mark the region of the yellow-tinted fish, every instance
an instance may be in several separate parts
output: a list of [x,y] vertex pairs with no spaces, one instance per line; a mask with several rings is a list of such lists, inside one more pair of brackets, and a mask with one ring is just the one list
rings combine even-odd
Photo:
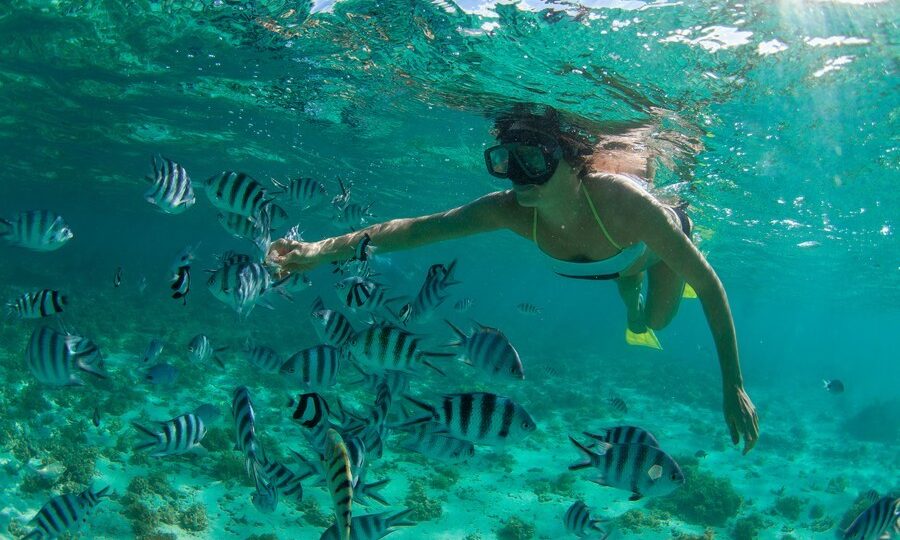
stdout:
[[335,525],[339,534],[340,540],[350,540],[351,534],[352,505],[353,495],[352,478],[349,455],[346,447],[339,433],[333,429],[329,429],[327,433],[327,442],[323,459],[323,464],[326,474],[326,480],[334,505],[336,521]]

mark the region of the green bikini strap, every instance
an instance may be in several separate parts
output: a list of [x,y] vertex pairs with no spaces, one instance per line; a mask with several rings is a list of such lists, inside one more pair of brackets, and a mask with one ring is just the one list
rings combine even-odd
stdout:
[[608,232],[603,223],[582,181],[581,187],[588,204],[598,225],[599,225],[603,233],[607,239],[614,247],[620,251],[624,250],[619,244],[614,241]]

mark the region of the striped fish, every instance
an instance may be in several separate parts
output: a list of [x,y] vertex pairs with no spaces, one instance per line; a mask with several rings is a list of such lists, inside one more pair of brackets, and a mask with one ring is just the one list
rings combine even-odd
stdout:
[[536,306],[532,304],[528,303],[521,303],[517,305],[517,310],[521,313],[529,315],[537,315],[541,313],[541,310]]
[[81,370],[101,378],[108,377],[103,368],[103,359],[97,345],[83,337],[61,333],[43,325],[33,332],[26,350],[26,364],[38,381],[45,384],[58,386],[81,385],[85,384],[74,373],[75,369]]
[[335,517],[335,526],[339,540],[349,540],[351,536],[351,529],[353,490],[350,461],[347,448],[338,432],[330,428],[327,433],[327,442],[322,460],[326,475],[326,483],[334,505]]
[[249,255],[228,250],[217,257],[219,263],[221,267],[239,264],[245,264],[254,262],[258,262]]
[[359,437],[346,437],[341,435],[347,450],[350,465],[352,486],[356,488],[361,474],[364,473],[366,466],[366,446],[364,441]]
[[887,539],[900,534],[900,499],[889,496],[884,496],[860,513],[843,534],[842,539],[847,540],[874,540],[883,538]]
[[156,338],[152,338],[139,360],[140,360],[141,364],[149,364],[155,362],[161,354],[164,348],[165,344],[164,342]]
[[363,225],[367,219],[374,217],[371,208],[375,202],[371,202],[365,206],[355,203],[348,203],[340,210],[336,220],[338,224],[354,230]]
[[274,203],[270,203],[264,207],[263,212],[264,215],[263,222],[267,223],[270,228],[275,229],[283,226],[289,221],[289,215],[282,207]]
[[311,313],[311,319],[318,337],[327,344],[340,348],[344,346],[352,339],[355,334],[355,330],[350,322],[344,315],[337,311],[326,309],[322,309]]
[[382,383],[386,384],[391,395],[393,396],[402,395],[408,392],[409,388],[409,375],[403,372],[387,370],[375,373],[368,373],[355,363],[351,363],[356,370],[360,373],[361,379],[351,382],[351,384],[363,384],[372,391],[377,392],[379,387]]
[[330,420],[331,413],[327,401],[318,393],[305,393],[289,401],[288,407],[293,409],[292,419],[306,429],[302,432],[310,446],[316,453],[320,454],[324,453],[327,443],[327,431],[333,427]]
[[190,266],[183,266],[177,269],[170,282],[170,288],[172,291],[172,299],[182,299],[185,306],[186,304],[186,296],[189,294],[191,285],[191,277]]
[[298,384],[310,389],[318,389],[327,388],[335,385],[337,381],[337,374],[340,367],[340,361],[341,353],[339,349],[328,345],[318,345],[300,351],[288,358],[280,368],[280,373],[286,376],[293,383]]
[[379,370],[389,370],[413,373],[422,365],[426,365],[439,373],[444,374],[439,368],[430,363],[429,358],[454,356],[450,353],[437,353],[423,351],[420,347],[420,339],[408,332],[398,327],[386,324],[380,324],[371,326],[355,335],[349,342],[349,351],[360,364]]
[[633,426],[617,426],[610,428],[604,428],[598,433],[582,432],[587,436],[593,439],[604,442],[614,444],[643,444],[654,447],[659,448],[660,446],[656,438],[649,432],[639,427]]
[[92,485],[79,494],[71,493],[53,497],[43,506],[29,523],[33,528],[28,534],[24,536],[22,540],[39,540],[56,538],[68,533],[75,533],[105,498],[109,497],[109,485],[96,492]]
[[255,490],[251,497],[251,501],[254,507],[262,513],[267,514],[273,513],[277,508],[279,498],[279,494],[275,484],[266,480],[262,474],[254,473],[251,475],[254,481]]
[[342,303],[352,310],[360,309],[375,314],[384,312],[395,318],[398,318],[390,309],[389,305],[397,300],[397,298],[387,298],[388,288],[372,281],[360,280],[349,284],[342,296]]
[[218,220],[223,229],[231,235],[236,238],[247,240],[256,244],[267,242],[271,239],[272,226],[263,219],[253,219],[243,215],[229,212],[218,213]]
[[332,264],[334,268],[331,273],[338,273],[343,274],[347,272],[352,271],[359,275],[369,275],[369,263],[374,247],[371,246],[371,238],[368,233],[364,233],[354,248],[354,255],[345,261],[341,262],[333,261]]
[[428,412],[428,416],[406,422],[402,425],[414,425],[433,420],[442,426],[450,436],[485,445],[503,445],[520,441],[536,430],[536,424],[528,412],[520,405],[508,398],[491,393],[474,392],[470,393],[448,394],[443,396],[438,406],[433,406],[410,397],[406,397],[410,402]]
[[44,210],[24,211],[10,220],[0,219],[0,237],[5,239],[14,245],[37,251],[44,252],[57,250],[67,243],[74,235],[61,216],[50,211]]
[[10,316],[16,316],[22,319],[38,319],[54,315],[63,312],[68,302],[68,297],[58,291],[49,289],[44,289],[34,292],[25,293],[15,300],[7,304],[7,308]]
[[299,293],[308,289],[312,286],[312,282],[306,273],[292,273],[283,282],[280,288],[283,291],[289,293]]
[[208,337],[202,334],[200,334],[192,338],[188,346],[188,351],[191,359],[198,363],[205,364],[210,360],[214,360],[220,367],[224,368],[224,363],[217,354],[228,349],[228,347],[214,348],[213,347]]
[[218,210],[244,216],[259,221],[263,220],[264,209],[274,200],[274,196],[267,191],[261,184],[245,173],[229,171],[224,171],[207,179],[204,184],[207,195],[210,201]]
[[522,363],[518,353],[505,335],[499,330],[481,325],[471,335],[467,335],[449,321],[445,321],[457,335],[459,341],[449,344],[449,346],[461,347],[463,351],[462,358],[470,365],[491,377],[520,380],[524,380],[524,373]]
[[454,304],[454,309],[458,312],[467,312],[473,306],[474,302],[471,298],[465,298],[458,301]]
[[580,538],[592,536],[596,533],[602,535],[599,540],[604,540],[609,537],[612,531],[604,531],[599,524],[601,520],[591,518],[589,509],[583,501],[577,500],[569,507],[564,516],[564,524],[567,531]]
[[369,469],[365,468],[360,473],[355,485],[353,495],[354,499],[354,503],[359,503],[366,507],[370,505],[369,498],[387,507],[389,503],[379,491],[388,484],[391,479],[387,478],[373,482],[366,482],[366,475]]
[[147,175],[146,179],[152,184],[144,194],[144,199],[151,204],[155,205],[163,212],[170,214],[180,214],[195,204],[196,200],[189,176],[184,168],[170,159],[159,156],[152,156],[153,177]]
[[379,429],[383,427],[391,408],[393,397],[390,386],[386,380],[382,380],[378,385],[376,389],[376,398],[369,420],[369,424],[374,426]]
[[419,425],[413,427],[412,431],[401,445],[405,449],[416,452],[435,459],[456,463],[463,462],[475,455],[475,449],[473,443],[460,439],[452,437],[444,433],[434,433],[434,429],[444,429],[439,426]]
[[627,414],[628,408],[626,402],[621,397],[615,396],[609,399],[609,403],[612,408],[622,414]]
[[201,442],[208,431],[201,416],[191,413],[187,413],[164,422],[156,422],[156,429],[152,430],[134,422],[132,424],[145,438],[144,442],[135,447],[134,451],[149,451],[152,457],[160,457],[183,454],[201,447]]
[[622,445],[598,442],[593,450],[586,447],[570,436],[572,442],[585,456],[584,460],[569,466],[569,470],[578,470],[590,467],[598,469],[599,473],[598,477],[590,480],[601,485],[632,491],[629,500],[636,501],[645,496],[658,496],[670,493],[682,485],[685,480],[683,473],[673,458],[658,448],[641,444],[628,444]]
[[278,353],[272,348],[265,346],[255,346],[247,350],[247,357],[250,363],[265,373],[278,373],[283,363],[283,361]]
[[244,385],[234,389],[232,403],[232,415],[235,431],[236,442],[235,449],[240,451],[244,456],[248,474],[251,478],[255,477],[255,463],[263,458],[260,446],[256,436],[255,427],[255,414],[249,390]]
[[216,270],[212,271],[207,283],[208,288],[215,298],[235,309],[241,317],[248,315],[265,294],[282,283],[273,281],[268,271],[261,263],[252,263],[228,265]]
[[[405,519],[412,512],[410,508],[395,512],[383,512],[375,514],[368,514],[352,518],[350,540],[379,540],[396,531],[397,527],[409,527],[415,525],[414,521]],[[319,540],[341,540],[337,526],[332,524],[321,536]]]
[[281,463],[271,460],[264,459],[262,462],[257,463],[257,475],[263,477],[265,481],[273,485],[281,496],[288,497],[296,496],[297,500],[302,500],[303,496],[303,488],[301,482],[313,475],[310,471],[300,476]]
[[448,297],[447,291],[450,286],[459,283],[452,280],[452,273],[456,263],[455,259],[449,266],[438,264],[430,267],[423,284],[412,303],[407,304],[400,310],[400,319],[405,323],[424,323],[429,321],[437,309]]
[[311,178],[299,177],[284,183],[272,179],[274,185],[282,190],[284,195],[292,202],[297,204],[303,210],[324,204],[327,200],[328,195],[325,186]]

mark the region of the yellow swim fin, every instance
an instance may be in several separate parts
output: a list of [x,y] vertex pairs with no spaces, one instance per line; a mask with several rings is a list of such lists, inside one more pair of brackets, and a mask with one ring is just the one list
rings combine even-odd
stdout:
[[642,346],[658,350],[662,350],[662,347],[658,339],[652,329],[648,328],[642,333],[635,333],[626,328],[625,337],[626,343],[633,346]]
[[692,288],[690,284],[685,283],[683,291],[682,297],[686,299],[694,299],[698,298],[696,293],[694,289]]

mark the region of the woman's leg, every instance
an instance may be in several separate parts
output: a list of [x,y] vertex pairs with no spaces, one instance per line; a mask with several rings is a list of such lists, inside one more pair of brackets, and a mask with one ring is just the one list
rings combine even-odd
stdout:
[[648,279],[647,299],[643,315],[646,325],[655,330],[661,329],[668,325],[677,313],[683,294],[685,283],[676,273],[663,262],[659,261],[647,269]]

